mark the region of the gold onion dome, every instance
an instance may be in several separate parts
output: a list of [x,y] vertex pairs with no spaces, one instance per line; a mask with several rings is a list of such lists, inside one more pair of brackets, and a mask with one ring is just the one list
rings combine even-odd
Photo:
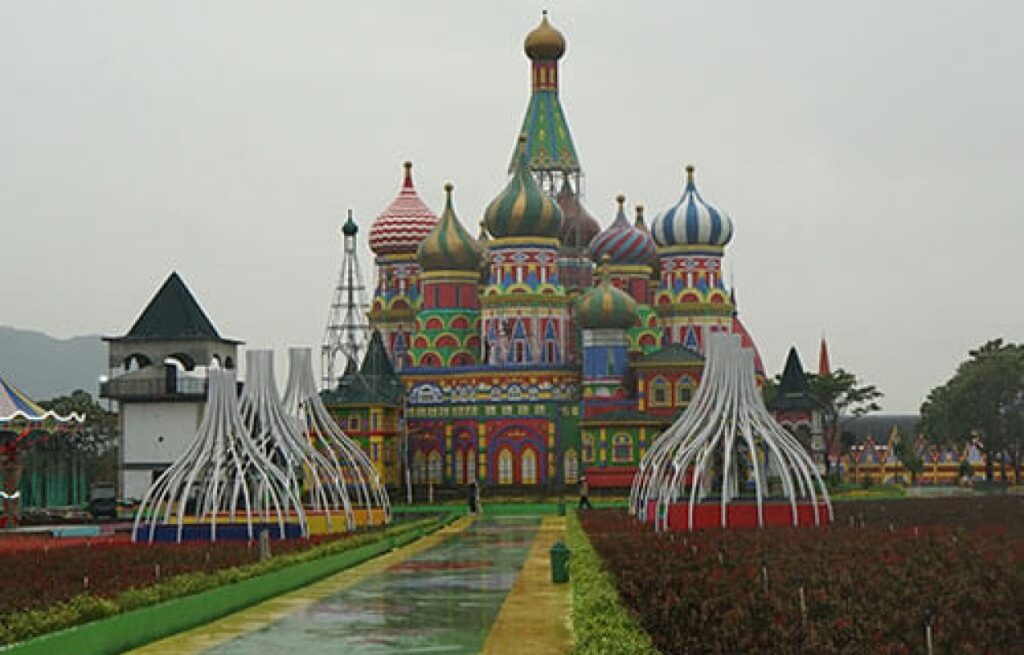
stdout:
[[434,228],[419,245],[417,253],[417,262],[424,271],[454,270],[459,271],[477,271],[480,265],[481,249],[479,243],[463,227],[454,212],[452,198],[453,185],[449,183],[445,185],[446,203],[442,214]]
[[530,59],[556,60],[562,57],[566,48],[566,41],[563,35],[548,22],[546,9],[542,13],[542,20],[539,26],[527,34],[524,44],[524,50]]
[[613,285],[610,278],[609,267],[610,258],[606,255],[603,259],[601,267],[601,282],[581,297],[576,308],[577,319],[582,327],[590,329],[627,329],[636,325],[639,321],[638,309],[635,300],[629,295]]
[[505,188],[486,208],[484,218],[487,230],[494,239],[522,237],[558,238],[561,226],[562,214],[554,200],[544,193],[528,169],[524,155],[525,149],[525,136],[520,136],[515,169],[512,177]]

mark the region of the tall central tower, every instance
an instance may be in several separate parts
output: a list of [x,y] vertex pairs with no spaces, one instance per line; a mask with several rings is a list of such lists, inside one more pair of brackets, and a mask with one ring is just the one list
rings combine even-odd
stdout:
[[524,49],[531,62],[531,96],[520,134],[526,137],[525,143],[518,142],[510,162],[508,172],[512,175],[521,159],[534,175],[543,190],[550,196],[555,196],[562,188],[563,182],[568,181],[572,191],[578,194],[581,190],[582,171],[559,98],[558,61],[566,50],[566,41],[562,34],[550,25],[545,11],[540,25],[528,34],[524,43]]

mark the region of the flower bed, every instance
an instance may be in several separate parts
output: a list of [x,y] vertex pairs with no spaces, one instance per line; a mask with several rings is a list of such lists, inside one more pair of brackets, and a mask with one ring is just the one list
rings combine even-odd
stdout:
[[73,546],[13,551],[0,556],[0,573],[3,577],[5,594],[0,595],[0,645],[87,621],[257,576],[293,564],[334,554],[391,536],[396,536],[421,528],[437,520],[429,518],[397,525],[387,529],[273,542],[271,560],[259,562],[257,545],[244,542],[195,543],[142,545],[111,538],[92,539]]
[[826,529],[707,530],[695,533],[655,533],[618,509],[583,513],[579,517],[607,571],[612,572],[622,601],[634,611],[656,646],[665,653],[745,652],[868,653],[923,653],[926,619],[931,621],[936,652],[1015,652],[1024,636],[1021,620],[1024,607],[1024,498],[984,498],[837,503],[835,524]]

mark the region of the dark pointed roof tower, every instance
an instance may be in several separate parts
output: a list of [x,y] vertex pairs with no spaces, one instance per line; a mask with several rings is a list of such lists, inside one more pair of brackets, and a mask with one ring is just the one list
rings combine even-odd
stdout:
[[789,351],[782,376],[774,397],[767,407],[773,411],[786,411],[814,409],[816,405],[808,382],[798,354],[794,346]]
[[582,171],[577,154],[559,98],[558,61],[566,50],[566,41],[562,34],[551,26],[544,10],[540,25],[529,33],[524,42],[524,49],[531,62],[531,75],[532,93],[520,133],[526,137],[525,145],[517,143],[509,165],[509,173],[514,172],[520,158],[525,158],[527,166],[547,193],[553,196],[559,190],[564,179],[570,179],[574,192],[579,193]]
[[218,332],[177,272],[172,272],[148,304],[125,336],[132,339],[172,340],[183,339],[222,339]]
[[347,372],[337,389],[323,392],[321,396],[325,403],[333,405],[387,405],[396,406],[401,404],[401,384],[385,348],[380,330],[373,330],[365,357],[358,372]]

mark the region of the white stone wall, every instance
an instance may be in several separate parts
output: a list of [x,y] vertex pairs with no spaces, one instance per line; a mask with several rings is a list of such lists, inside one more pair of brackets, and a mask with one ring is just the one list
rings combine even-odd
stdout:
[[151,483],[153,471],[166,468],[182,453],[193,440],[204,410],[205,402],[155,402],[151,403],[125,403],[121,405],[123,437],[123,446],[121,454],[121,467],[123,475],[123,498],[142,498]]

